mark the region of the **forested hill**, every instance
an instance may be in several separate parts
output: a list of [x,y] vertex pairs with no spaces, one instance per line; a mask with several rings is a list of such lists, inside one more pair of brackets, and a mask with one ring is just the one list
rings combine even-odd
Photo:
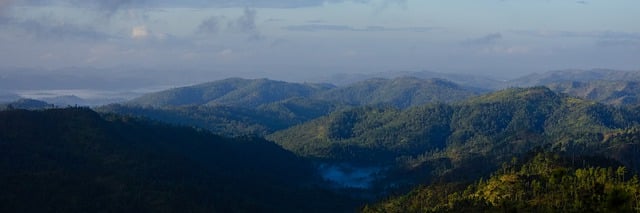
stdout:
[[326,84],[306,84],[292,83],[263,79],[257,79],[253,80],[237,78],[228,79],[201,84],[193,86],[177,88],[145,95],[127,103],[131,105],[158,107],[169,107],[195,105],[223,105],[232,106],[255,107],[263,104],[276,102],[296,97],[308,97],[322,91],[326,91],[334,86]]
[[548,85],[549,84],[561,82],[580,82],[603,81],[640,81],[640,72],[623,71],[604,69],[592,69],[590,70],[565,70],[551,71],[543,73],[536,73],[508,81],[506,85],[509,86],[515,86],[524,87]]
[[404,108],[430,103],[447,103],[464,99],[478,94],[478,92],[447,81],[435,79],[399,78],[391,80],[383,79],[374,79],[342,87],[335,87],[323,84],[307,84],[291,83],[261,79],[251,80],[232,78],[188,87],[180,88],[149,94],[124,104],[114,104],[97,108],[101,112],[109,112],[137,116],[142,116],[170,123],[193,126],[204,128],[219,134],[234,136],[241,135],[256,135],[263,136],[328,114],[339,109],[367,105],[390,106]]
[[458,184],[434,184],[417,188],[407,194],[389,199],[381,203],[365,207],[362,212],[636,212],[640,211],[640,182],[637,175],[633,175],[625,168],[610,162],[589,158],[566,158],[554,153],[539,153],[533,157],[526,159],[524,163],[520,163],[516,159],[500,169],[487,180],[479,179],[470,185]]
[[413,77],[401,77],[393,79],[372,79],[366,80],[341,87],[335,88],[322,94],[318,95],[318,99],[342,103],[355,106],[376,105],[388,105],[400,108],[404,108],[422,105],[428,103],[448,103],[458,101],[480,94],[480,92],[456,84],[442,79],[421,79]]
[[607,104],[619,106],[630,105],[636,105],[640,104],[640,82],[636,81],[609,81],[597,80],[599,81],[579,82],[575,81],[565,82],[559,82],[549,84],[546,86],[555,91],[586,99],[592,100]]
[[471,89],[460,86],[448,81],[436,79],[421,79],[410,77],[403,77],[394,79],[371,79],[341,87],[325,84],[293,83],[264,79],[257,79],[253,80],[234,78],[217,81],[186,87],[179,88],[148,94],[127,103],[127,105],[159,107],[171,107],[193,105],[218,105],[248,107],[255,107],[295,98],[302,98],[348,105],[390,105],[403,108],[434,102],[451,102],[479,94]]
[[[432,104],[401,110],[390,108],[366,107],[339,111],[301,125],[272,134],[268,138],[288,149],[303,156],[327,160],[360,162],[377,164],[396,163],[398,159],[404,159],[409,167],[418,168],[429,165],[433,161],[442,162],[449,161],[452,169],[464,165],[477,165],[470,168],[484,169],[478,173],[489,171],[497,165],[495,163],[526,152],[535,147],[550,146],[568,151],[612,156],[611,147],[619,145],[603,143],[604,136],[637,126],[640,119],[638,109],[618,108],[557,94],[544,87],[526,89],[513,88],[470,99],[456,104]],[[634,159],[621,159],[628,163]]]
[[207,131],[201,131],[185,127],[177,127],[154,123],[129,117],[110,115],[102,116],[86,108],[69,108],[38,111],[14,110],[0,111],[0,204],[0,212],[270,212],[317,211],[322,212],[347,211],[353,207],[349,200],[314,187],[310,183],[317,181],[313,168],[305,161],[272,143],[258,138],[243,138],[231,139],[213,135]]

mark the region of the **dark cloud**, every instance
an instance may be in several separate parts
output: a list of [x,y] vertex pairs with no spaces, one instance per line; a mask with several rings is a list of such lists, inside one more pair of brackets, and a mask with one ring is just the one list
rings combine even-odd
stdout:
[[475,38],[464,41],[463,44],[470,45],[487,45],[494,44],[503,38],[502,34],[500,33],[493,33],[477,38]]
[[122,8],[137,7],[142,7],[146,6],[151,7],[184,7],[199,8],[206,7],[229,8],[237,7],[264,8],[296,8],[322,6],[326,3],[353,2],[360,2],[364,3],[372,1],[370,0],[179,0],[181,1],[175,0],[0,0],[0,7],[7,2],[18,1],[22,4],[35,5],[49,5],[62,3],[77,6],[88,7],[94,7],[102,10],[106,12],[114,12]]
[[152,5],[154,0],[85,0],[0,0],[0,15],[2,15],[2,11],[7,8],[14,5],[29,6],[38,6],[61,5],[84,8],[90,8],[95,10],[102,15],[110,16],[118,12],[119,10],[124,9],[136,7],[143,7]]
[[235,20],[231,22],[228,23],[228,27],[233,30],[240,32],[247,33],[253,33],[253,32],[257,31],[256,22],[256,17],[257,13],[255,9],[245,8],[244,11],[243,15],[242,15]]
[[370,26],[363,28],[358,28],[350,26],[344,25],[336,25],[314,24],[308,24],[304,25],[293,25],[284,27],[285,30],[294,31],[308,32],[327,31],[339,31],[362,32],[429,32],[434,30],[438,28],[426,27],[421,27],[399,28],[391,28],[379,26]]
[[144,4],[144,0],[94,0],[90,1],[84,0],[74,0],[79,3],[81,2],[85,2],[91,4],[95,6],[101,11],[102,11],[107,15],[112,15],[121,9]]
[[197,33],[202,34],[216,34],[220,32],[222,25],[221,27],[222,21],[222,17],[217,16],[213,16],[208,18],[201,22],[202,23],[198,26]]
[[583,1],[576,1],[576,3],[586,5],[589,3],[586,1],[585,1],[581,0]]
[[254,40],[258,40],[262,38],[262,36],[258,29],[256,24],[257,12],[255,9],[245,8],[243,14],[235,20],[230,21],[227,25],[228,29],[234,32],[240,33],[244,33],[249,35],[250,39]]
[[263,39],[263,35],[260,32],[257,25],[257,10],[250,8],[245,8],[240,16],[233,18],[229,18],[221,16],[212,16],[202,21],[198,26],[196,30],[197,34],[205,35],[209,35],[221,33],[227,33],[244,34],[248,35],[250,40],[259,40]]
[[[120,9],[134,7],[181,7],[200,8],[204,7],[231,8],[237,7],[241,8],[245,7],[254,8],[297,8],[322,6],[327,3],[355,2],[358,3],[369,3],[374,0],[180,0],[182,1],[174,0],[0,0],[0,8],[5,2],[18,1],[22,3],[32,5],[43,5],[60,3],[64,3],[76,6],[94,7],[108,13],[113,13]],[[406,4],[406,0],[384,0],[382,4],[386,7],[392,5],[397,4],[401,5]]]
[[97,30],[91,26],[83,26],[77,25],[67,22],[58,22],[54,21],[50,18],[41,18],[39,19],[18,20],[12,19],[8,20],[0,29],[4,31],[8,31],[20,34],[22,36],[31,37],[39,39],[54,40],[105,40],[113,37],[112,36]]

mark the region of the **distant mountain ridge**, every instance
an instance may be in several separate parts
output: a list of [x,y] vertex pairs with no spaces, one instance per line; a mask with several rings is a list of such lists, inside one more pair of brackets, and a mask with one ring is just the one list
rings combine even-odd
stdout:
[[640,104],[640,81],[614,81],[596,80],[598,81],[578,82],[574,81],[568,82],[563,82],[551,83],[546,86],[555,91],[590,100],[592,100],[607,104],[620,106],[621,105],[636,105]]
[[233,78],[191,86],[173,89],[145,95],[126,103],[130,105],[158,107],[196,105],[225,105],[230,106],[253,107],[285,100],[292,98],[306,98],[350,105],[366,105],[387,104],[403,108],[430,102],[449,102],[463,99],[480,93],[445,80],[435,79],[421,79],[412,77],[390,79],[372,79],[341,87],[325,84],[293,83],[263,79],[245,79]]
[[481,93],[458,85],[450,81],[439,79],[421,79],[414,77],[402,77],[392,79],[371,79],[351,84],[346,86],[338,87],[317,96],[319,99],[357,106],[368,105],[387,104],[395,107],[404,108],[430,103],[448,103],[462,100]]
[[624,71],[605,69],[592,69],[590,70],[565,70],[551,71],[543,73],[537,73],[511,80],[508,82],[507,86],[527,87],[534,86],[541,86],[553,83],[572,81],[578,82],[603,81],[640,81],[640,71]]
[[325,82],[335,84],[340,86],[344,86],[359,82],[377,78],[391,79],[409,77],[413,77],[423,79],[444,79],[463,86],[480,89],[492,88],[496,85],[500,84],[507,79],[496,79],[480,75],[476,75],[467,73],[450,73],[427,71],[394,71],[392,72],[386,72],[366,74],[335,74],[320,80],[314,79],[309,79],[315,82]]
[[177,88],[144,95],[131,101],[127,102],[127,104],[156,107],[173,106],[202,105],[234,105],[246,107],[256,107],[262,104],[276,102],[295,97],[307,97],[320,91],[327,90],[334,86],[326,84],[305,84],[293,83],[263,79],[257,79],[253,80],[237,78],[230,78],[223,80],[200,84],[192,86]]
[[102,112],[114,112],[132,115],[139,115],[172,123],[194,125],[225,135],[266,135],[307,121],[327,114],[338,109],[367,105],[386,106],[405,108],[430,103],[448,103],[461,100],[479,94],[478,92],[441,79],[430,79],[426,80],[410,77],[391,79],[373,79],[341,87],[325,84],[290,83],[265,79],[245,79],[233,78],[186,87],[172,89],[146,95],[120,105],[108,105],[97,109]]

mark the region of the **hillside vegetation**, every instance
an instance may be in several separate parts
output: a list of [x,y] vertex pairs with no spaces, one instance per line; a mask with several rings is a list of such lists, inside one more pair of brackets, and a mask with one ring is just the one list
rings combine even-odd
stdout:
[[[604,162],[592,162],[586,163],[588,159],[578,159],[580,166],[575,166],[576,159],[567,159],[551,153],[540,153],[523,164],[514,162],[510,165],[506,165],[486,180],[480,179],[466,187],[460,184],[436,184],[420,187],[404,195],[389,199],[378,204],[367,206],[361,211],[366,212],[636,212],[640,211],[640,182],[637,175],[632,177],[625,167],[611,165]],[[588,163],[599,164],[605,164],[598,167]]]
[[194,126],[207,129],[219,134],[235,136],[240,135],[256,135],[263,136],[328,114],[336,110],[365,105],[386,106],[405,108],[430,103],[446,103],[470,97],[479,93],[446,81],[433,79],[425,80],[415,78],[377,79],[366,81],[343,87],[336,87],[324,84],[306,84],[292,83],[262,79],[251,80],[232,78],[193,86],[180,88],[149,94],[124,104],[115,104],[97,108],[101,112],[109,112],[146,117],[166,122]]
[[319,179],[308,162],[263,139],[249,137],[229,139],[191,128],[170,126],[127,117],[108,115],[104,117],[83,107],[40,111],[9,110],[0,112],[0,212],[240,212],[347,211],[355,207],[350,199],[336,195],[312,185]]

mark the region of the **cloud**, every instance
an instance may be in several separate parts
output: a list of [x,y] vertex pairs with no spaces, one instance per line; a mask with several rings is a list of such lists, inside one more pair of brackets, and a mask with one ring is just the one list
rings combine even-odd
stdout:
[[528,47],[520,46],[495,46],[493,47],[482,48],[481,52],[487,54],[494,54],[513,55],[517,55],[526,54],[530,52],[532,50]]
[[69,39],[76,40],[104,40],[114,37],[106,33],[99,31],[92,26],[85,26],[63,21],[57,21],[50,17],[45,17],[37,19],[17,20],[12,18],[8,18],[4,25],[0,29],[6,32],[18,33],[24,36],[48,40],[65,40]]
[[204,34],[216,34],[220,32],[221,28],[222,17],[216,16],[211,16],[201,22],[197,29],[197,33]]
[[607,39],[621,39],[640,40],[640,33],[621,32],[613,31],[598,31],[582,32],[560,31],[537,31],[522,30],[518,31],[511,31],[514,33],[521,35],[539,37],[555,37],[578,38],[584,38]]
[[576,1],[576,3],[586,5],[588,4],[588,2],[583,0],[579,0],[581,1]]
[[[182,1],[174,0],[21,0],[20,3],[30,5],[47,5],[62,4],[85,7],[91,7],[102,10],[108,14],[112,14],[121,9],[136,7],[177,7],[200,8],[206,7],[213,8],[242,8],[246,7],[253,8],[294,8],[315,7],[322,6],[327,3],[340,3],[345,2],[368,3],[375,0],[180,0]],[[389,6],[394,2],[400,2],[406,0],[384,0]],[[1,4],[16,0],[0,0]]]
[[135,7],[142,7],[149,6],[153,5],[156,0],[88,0],[0,0],[0,9],[12,3],[23,6],[49,6],[53,5],[60,6],[66,6],[82,8],[89,8],[97,10],[101,14],[105,15],[110,16],[123,9],[127,9]]
[[382,0],[382,1],[378,7],[376,9],[375,13],[379,13],[387,9],[392,6],[396,5],[401,7],[403,8],[407,8],[407,1],[409,0]]
[[138,5],[142,5],[146,2],[144,0],[140,0],[136,1],[132,0],[70,0],[76,5],[81,5],[86,4],[91,7],[94,7],[105,14],[105,15],[110,16],[122,9],[130,8],[130,7]]
[[238,7],[261,8],[292,8],[315,7],[324,5],[326,3],[332,3],[349,2],[347,1],[356,2],[368,2],[371,0],[189,0],[183,1],[165,0],[161,0],[158,2],[160,5],[175,6],[194,6],[207,7],[230,8]]
[[240,32],[247,33],[251,33],[257,31],[256,22],[256,15],[257,13],[255,9],[245,8],[244,11],[243,15],[242,15],[235,20],[231,22],[228,23],[228,27],[233,30]]
[[245,8],[242,15],[236,19],[231,21],[227,25],[228,29],[234,32],[248,34],[250,39],[255,40],[262,39],[262,35],[258,30],[256,23],[257,11],[254,9],[249,8]]
[[392,28],[380,26],[369,26],[362,28],[358,28],[350,26],[344,25],[337,25],[315,24],[307,24],[303,25],[293,25],[284,27],[285,30],[292,31],[308,32],[329,31],[337,31],[360,32],[429,32],[439,28],[427,27],[419,27],[397,28]]
[[461,43],[468,45],[489,45],[497,43],[497,42],[503,38],[503,37],[501,33],[493,33],[477,38],[469,39]]
[[145,39],[149,37],[150,33],[147,29],[146,26],[135,26],[137,27],[133,27],[131,31],[131,38],[136,39]]

